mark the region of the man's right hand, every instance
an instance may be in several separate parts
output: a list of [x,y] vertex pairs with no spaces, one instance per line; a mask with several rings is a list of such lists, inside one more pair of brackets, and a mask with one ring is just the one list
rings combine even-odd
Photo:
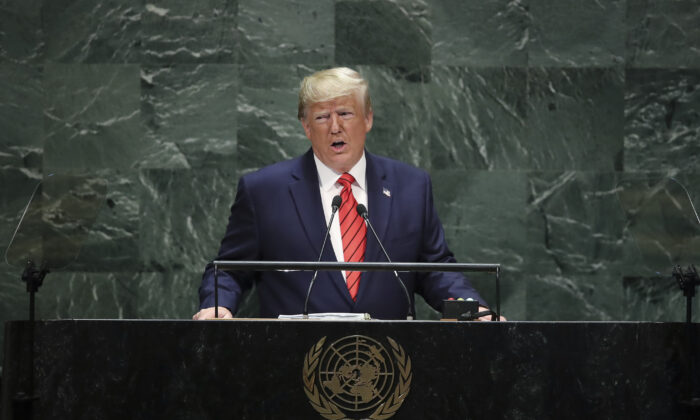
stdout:
[[[208,307],[210,308],[205,308],[193,315],[192,320],[200,320],[215,319],[215,307]],[[227,308],[219,306],[218,309],[218,319],[228,319],[233,318],[231,312]]]

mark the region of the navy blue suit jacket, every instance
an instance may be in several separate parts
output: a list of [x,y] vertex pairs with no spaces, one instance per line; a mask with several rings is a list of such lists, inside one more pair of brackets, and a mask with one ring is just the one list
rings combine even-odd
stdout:
[[[274,164],[244,176],[239,181],[237,194],[217,259],[225,260],[317,261],[326,228],[326,224],[320,196],[318,175],[311,150],[298,158]],[[431,182],[427,173],[406,164],[365,152],[369,218],[393,262],[455,262],[454,257],[447,247],[442,226],[434,208]],[[391,272],[366,272],[362,273],[356,302],[351,299],[341,272],[321,271],[318,276],[309,300],[309,312],[345,312],[368,313],[375,319],[405,319],[407,312],[406,297]],[[229,308],[235,314],[243,292],[256,283],[262,317],[276,317],[280,314],[301,314],[312,272],[294,272],[288,273],[271,271],[246,273],[219,273],[219,305]],[[451,297],[472,298],[486,304],[461,273],[401,273],[413,303],[413,293],[420,293],[433,308],[441,310],[442,300]],[[200,289],[200,308],[214,307],[214,290],[213,267],[210,263],[206,268]],[[379,245],[368,229],[365,261],[386,261]],[[322,261],[336,261],[332,246],[329,240],[322,256]]]

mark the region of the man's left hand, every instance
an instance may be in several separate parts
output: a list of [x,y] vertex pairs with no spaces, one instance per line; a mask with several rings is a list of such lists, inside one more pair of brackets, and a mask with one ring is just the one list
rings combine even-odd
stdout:
[[[475,320],[478,321],[491,321],[491,319],[492,315],[485,315]],[[479,312],[484,311],[489,311],[489,308],[483,307],[479,307]],[[499,320],[502,321],[507,321],[507,319],[501,315]]]

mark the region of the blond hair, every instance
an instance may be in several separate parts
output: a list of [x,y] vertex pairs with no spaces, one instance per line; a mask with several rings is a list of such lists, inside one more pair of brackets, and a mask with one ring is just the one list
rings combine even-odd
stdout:
[[368,86],[368,82],[357,72],[347,67],[338,67],[317,72],[304,78],[301,83],[299,91],[298,114],[298,119],[304,119],[308,106],[313,103],[328,101],[337,98],[354,94],[358,95],[358,99],[364,103],[364,115],[367,116],[372,109]]

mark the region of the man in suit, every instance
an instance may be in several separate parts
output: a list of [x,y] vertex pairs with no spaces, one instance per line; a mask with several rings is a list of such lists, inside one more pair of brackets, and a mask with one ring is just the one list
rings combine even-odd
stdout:
[[[393,262],[455,262],[445,241],[443,228],[434,209],[430,178],[427,173],[403,163],[371,154],[365,150],[365,139],[373,124],[373,113],[367,82],[356,72],[347,68],[336,68],[318,72],[304,79],[300,87],[298,115],[312,148],[302,156],[266,167],[242,177],[217,259],[224,260],[315,261],[318,257],[332,210],[333,197],[338,195],[343,199],[330,230],[330,240],[322,255],[322,261],[386,261],[379,245],[356,210],[358,202],[366,206],[370,220]],[[405,319],[407,312],[406,296],[391,272],[319,272],[309,300],[309,312],[345,312],[368,313],[375,319]],[[256,283],[262,318],[301,313],[311,277],[311,272],[270,272],[219,273],[219,318],[230,318],[237,310],[243,293]],[[414,292],[421,294],[431,306],[441,311],[443,298],[475,298],[485,310],[485,302],[460,273],[403,273],[402,278],[410,294],[412,308]],[[214,291],[213,266],[209,264],[204,273],[200,290],[200,310],[192,319],[214,318]]]

